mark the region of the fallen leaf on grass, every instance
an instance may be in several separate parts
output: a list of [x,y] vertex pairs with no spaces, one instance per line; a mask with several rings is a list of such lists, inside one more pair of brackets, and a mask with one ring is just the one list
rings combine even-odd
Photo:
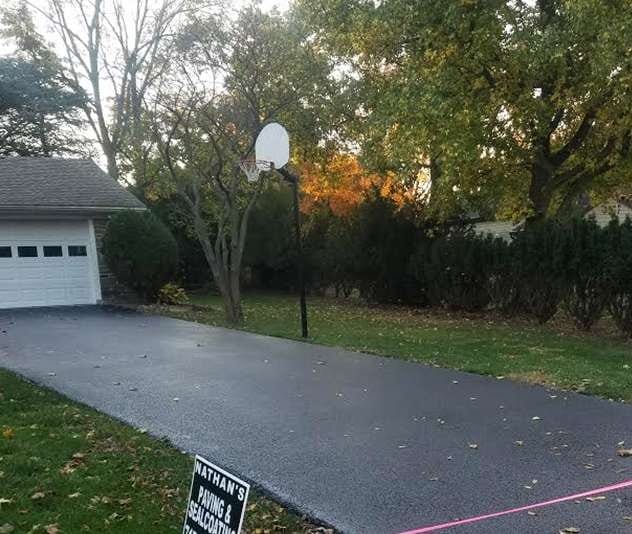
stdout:
[[0,534],[8,534],[13,532],[15,528],[14,526],[8,523],[4,523],[6,524],[0,526]]
[[45,493],[43,492],[35,492],[31,497],[32,500],[37,500],[41,499],[45,497]]
[[71,494],[70,495],[69,493],[68,498],[73,499],[78,498],[81,494],[80,492],[76,492]]
[[45,532],[48,534],[59,534],[61,531],[58,525],[59,524],[52,524],[45,526]]
[[0,505],[5,504],[10,504],[14,501],[12,499],[2,498],[0,498]]
[[12,439],[15,435],[15,431],[10,427],[6,427],[2,432],[2,436],[6,439]]

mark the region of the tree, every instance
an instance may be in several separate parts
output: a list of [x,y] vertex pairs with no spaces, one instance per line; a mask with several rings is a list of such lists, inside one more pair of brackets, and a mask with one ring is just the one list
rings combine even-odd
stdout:
[[354,155],[338,152],[333,152],[321,161],[303,161],[300,168],[301,184],[303,195],[301,210],[305,212],[309,212],[319,207],[325,206],[331,211],[333,215],[342,217],[350,215],[358,206],[378,189],[383,197],[388,197],[401,207],[404,203],[411,203],[414,198],[414,191],[403,186],[392,173],[386,173],[382,175],[366,170]]
[[0,156],[46,156],[83,153],[81,140],[76,129],[81,125],[81,98],[64,86],[50,67],[23,59],[14,57],[0,59]]
[[85,96],[68,84],[57,58],[48,48],[39,34],[35,31],[28,10],[23,6],[16,12],[4,12],[2,19],[4,28],[0,35],[15,42],[16,50],[14,55],[0,58],[0,156],[49,156],[59,154],[84,153],[83,140],[78,131],[82,125],[81,110]]
[[249,217],[268,177],[263,173],[255,183],[248,183],[237,165],[242,159],[251,156],[256,136],[265,123],[280,120],[292,131],[293,139],[318,139],[319,128],[304,125],[315,125],[321,103],[325,101],[330,83],[328,78],[329,66],[325,58],[311,47],[301,27],[274,13],[265,15],[256,6],[249,6],[231,18],[222,13],[205,12],[190,14],[189,23],[179,36],[179,52],[170,81],[164,84],[151,112],[155,146],[163,166],[164,194],[175,194],[184,205],[224,303],[227,319],[235,324],[242,320],[241,295],[241,270]]
[[83,107],[86,119],[102,150],[107,162],[108,173],[115,179],[123,178],[124,171],[134,171],[138,179],[144,178],[143,166],[149,153],[143,145],[142,103],[145,97],[164,71],[167,62],[163,53],[170,48],[169,39],[179,16],[184,10],[184,0],[153,2],[149,0],[136,0],[133,4],[119,0],[94,0],[90,2],[79,0],[50,0],[45,10],[32,2],[28,4],[54,26],[62,44],[65,75],[78,92],[87,94]]
[[178,260],[178,251],[175,239],[166,226],[150,212],[129,210],[117,213],[109,220],[103,240],[103,251],[108,266],[120,281],[137,291],[142,297],[152,300],[157,299],[160,289],[171,280],[176,271]]
[[349,64],[361,87],[360,126],[368,124],[370,134],[358,136],[366,151],[388,164],[415,172],[415,166],[428,165],[432,180],[431,197],[452,209],[475,208],[537,220],[552,215],[564,215],[584,206],[577,200],[584,194],[630,181],[630,150],[632,119],[632,58],[629,52],[632,26],[632,4],[624,0],[561,0],[460,2],[392,0],[377,3],[370,0],[359,0],[350,5],[342,0],[315,3],[300,1],[301,9],[315,26],[315,35]]

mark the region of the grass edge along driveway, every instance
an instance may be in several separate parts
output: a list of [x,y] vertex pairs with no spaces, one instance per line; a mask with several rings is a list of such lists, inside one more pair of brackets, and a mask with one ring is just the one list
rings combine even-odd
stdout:
[[[307,301],[311,342],[465,371],[593,394],[611,399],[632,402],[632,343],[622,340],[609,332],[603,335],[574,333],[572,329],[535,325],[523,319],[502,320],[489,316],[467,316],[399,307],[372,307],[356,302],[314,296]],[[283,338],[300,339],[300,331],[297,298],[290,294],[255,294],[245,296],[243,330]],[[145,310],[216,326],[227,327],[219,297],[212,295],[194,295],[191,300],[197,307],[149,306]]]
[[[0,369],[0,534],[34,533],[57,534],[89,532],[146,533],[181,532],[193,466],[193,459],[160,440],[49,390],[32,384],[10,372]],[[251,491],[243,530],[249,534],[333,532],[327,529],[318,528],[256,491]]]

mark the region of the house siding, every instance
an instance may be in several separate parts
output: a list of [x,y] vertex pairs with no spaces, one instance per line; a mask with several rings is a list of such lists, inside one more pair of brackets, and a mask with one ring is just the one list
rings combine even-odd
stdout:
[[599,226],[604,227],[608,225],[612,219],[614,217],[618,218],[620,222],[624,222],[627,216],[632,220],[632,208],[626,204],[619,202],[610,202],[596,207],[587,214],[588,217],[593,217]]
[[[586,214],[587,218],[593,217],[600,227],[606,227],[614,217],[618,218],[620,222],[624,222],[628,216],[632,221],[632,206],[622,202],[613,201],[597,206]],[[474,232],[480,235],[491,235],[495,237],[499,237],[507,241],[512,241],[512,233],[519,228],[522,222],[516,224],[510,221],[484,221],[473,224]]]
[[511,233],[515,230],[516,224],[510,221],[487,221],[474,224],[473,228],[475,233],[483,236],[490,235],[496,238],[501,238],[507,241],[511,241],[512,238]]

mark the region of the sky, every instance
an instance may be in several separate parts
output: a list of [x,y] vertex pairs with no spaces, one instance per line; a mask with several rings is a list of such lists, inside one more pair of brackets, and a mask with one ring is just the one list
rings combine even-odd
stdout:
[[[37,13],[37,9],[48,12],[49,6],[48,0],[27,0],[28,4],[34,7],[31,10],[34,16],[35,22],[38,29],[43,35],[46,40],[56,51],[63,58],[63,47],[61,39],[49,21],[42,15]],[[275,8],[281,12],[287,11],[291,0],[259,0],[263,11],[268,11]],[[85,133],[88,138],[94,140],[94,156],[98,164],[105,168],[105,162],[100,149],[91,131],[86,126]],[[15,45],[9,41],[0,39],[0,56],[12,54],[15,49]],[[101,90],[105,100],[113,93],[108,81],[104,78]],[[235,8],[251,3],[252,0],[229,0],[228,4]],[[10,6],[22,0],[5,0],[4,6]],[[125,6],[125,0],[119,0]],[[90,0],[81,0],[87,2]],[[0,0],[0,4],[4,1]]]
[[[289,4],[289,0],[262,0],[262,6],[263,10],[268,10],[276,7],[279,11],[283,11],[287,10]],[[242,0],[234,3],[236,4],[242,4],[247,3]]]

